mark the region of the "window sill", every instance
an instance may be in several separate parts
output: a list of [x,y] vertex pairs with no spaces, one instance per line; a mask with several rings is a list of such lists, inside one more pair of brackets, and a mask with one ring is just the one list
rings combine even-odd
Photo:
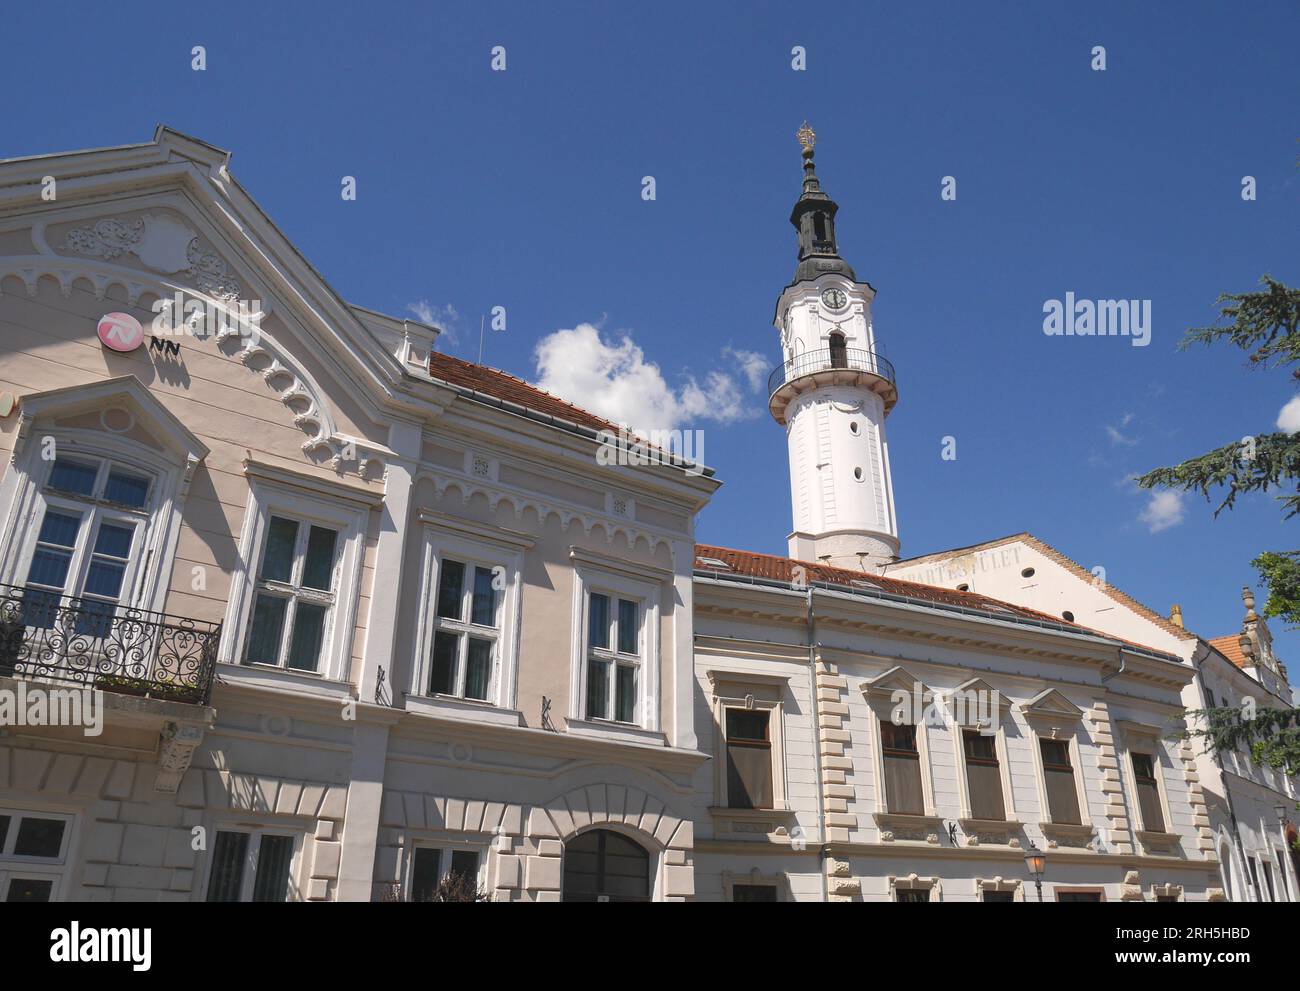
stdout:
[[789,832],[788,828],[795,816],[794,811],[788,808],[768,809],[752,809],[711,806],[708,810],[714,821],[718,836],[733,836],[744,834],[751,836],[766,836],[774,833],[780,836],[787,836]]
[[709,811],[714,818],[737,821],[778,823],[786,821],[794,816],[794,811],[788,808],[769,809],[736,808],[716,806],[710,806]]
[[507,726],[523,726],[522,713],[518,710],[501,708],[489,702],[448,697],[406,695],[405,702],[407,711],[420,715]]
[[1018,834],[1024,824],[1017,820],[986,820],[971,818],[958,819],[959,824],[966,835],[966,846],[1001,845],[1018,848],[1021,844]]
[[274,688],[281,691],[288,690],[325,698],[352,697],[352,687],[349,683],[331,680],[317,673],[288,669],[266,664],[240,664],[229,662],[220,662],[217,666],[218,681],[245,686]]
[[578,736],[649,745],[667,746],[667,737],[664,733],[644,729],[635,725],[600,721],[565,718],[566,733]]
[[1092,847],[1092,843],[1096,835],[1096,828],[1090,824],[1061,824],[1043,821],[1039,825],[1050,849],[1061,846],[1078,847],[1088,849]]
[[1135,831],[1139,840],[1148,853],[1175,853],[1181,844],[1181,838],[1180,834],[1161,831],[1139,830]]
[[881,842],[918,841],[936,846],[939,842],[939,834],[943,827],[943,817],[929,815],[882,812],[874,812],[873,817],[877,826],[881,830]]

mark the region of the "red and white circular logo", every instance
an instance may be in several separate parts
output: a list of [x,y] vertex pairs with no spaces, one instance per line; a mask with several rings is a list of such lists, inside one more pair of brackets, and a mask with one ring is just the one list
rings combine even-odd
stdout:
[[118,312],[105,314],[98,322],[97,329],[98,338],[105,347],[121,352],[129,352],[139,348],[143,341],[143,329],[138,320],[129,314]]

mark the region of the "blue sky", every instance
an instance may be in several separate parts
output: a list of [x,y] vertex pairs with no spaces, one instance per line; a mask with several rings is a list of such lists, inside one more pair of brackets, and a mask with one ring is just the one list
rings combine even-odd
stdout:
[[[232,151],[237,177],[345,299],[397,314],[423,303],[450,321],[449,353],[476,358],[479,315],[505,305],[509,329],[488,335],[487,362],[537,382],[536,346],[559,330],[589,324],[643,382],[658,379],[685,426],[705,429],[705,458],[726,482],[698,526],[701,540],[781,554],[790,520],[785,443],[736,353],[778,357],[772,305],[793,272],[795,240],[787,219],[800,184],[795,128],[807,117],[818,131],[818,174],[838,203],[841,252],[877,290],[876,333],[898,371],[900,399],[888,426],[903,554],[911,556],[1028,529],[1159,610],[1181,601],[1189,628],[1210,636],[1236,631],[1255,553],[1297,546],[1270,497],[1252,497],[1216,520],[1199,497],[1186,497],[1182,521],[1155,532],[1140,517],[1149,501],[1125,477],[1272,427],[1295,388],[1284,373],[1251,372],[1233,350],[1174,351],[1184,328],[1212,321],[1218,292],[1250,290],[1263,272],[1298,283],[1294,36],[1300,20],[1294,2],[1129,4],[595,3],[275,5],[230,2],[216,12],[180,4],[72,5],[56,18],[36,4],[8,8],[1,80],[8,95],[0,157],[148,140],[160,120]],[[1065,295],[1152,300],[1153,342],[1141,349],[1122,338],[1050,338],[1042,333],[1043,303]],[[1300,634],[1278,638],[1294,669],[1300,660]],[[339,198],[341,176],[357,177],[357,202]],[[207,48],[207,71],[190,71],[192,46]],[[507,71],[490,71],[490,49],[505,46]],[[939,199],[944,175],[957,178],[957,201]],[[1244,175],[1257,177],[1258,201],[1242,202]],[[1106,47],[1107,71],[1090,69],[1092,46]],[[807,49],[807,71],[791,70],[792,46]],[[957,438],[957,460],[941,460],[941,439]],[[641,199],[644,175],[656,177],[656,200]],[[704,416],[690,382],[710,396]]]

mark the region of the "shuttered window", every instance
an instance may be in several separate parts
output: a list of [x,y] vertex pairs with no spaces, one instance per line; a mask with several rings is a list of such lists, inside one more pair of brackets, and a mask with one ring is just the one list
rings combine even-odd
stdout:
[[727,790],[728,806],[732,808],[770,809],[773,803],[773,774],[769,719],[769,711],[759,710],[727,709],[726,714]]
[[1131,757],[1143,829],[1154,832],[1164,832],[1164,824],[1155,769],[1154,755],[1134,752]]
[[1002,821],[1006,819],[1002,788],[1002,784],[995,737],[975,730],[964,730],[963,734],[967,779],[972,817],[977,819]]
[[924,815],[924,804],[919,753],[916,740],[916,727],[909,725],[900,725],[884,720],[881,725],[882,751],[885,774],[887,808],[890,813]]
[[1051,822],[1059,824],[1081,824],[1076,785],[1067,741],[1039,739]]

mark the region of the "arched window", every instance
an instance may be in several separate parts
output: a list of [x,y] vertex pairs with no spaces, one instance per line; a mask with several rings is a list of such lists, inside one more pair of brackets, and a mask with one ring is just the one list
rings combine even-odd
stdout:
[[566,844],[564,853],[563,900],[575,902],[640,902],[650,900],[650,859],[648,851],[630,838],[611,830],[597,829],[583,833]]
[[843,334],[839,332],[832,332],[829,337],[830,364],[832,368],[848,368],[846,340]]

